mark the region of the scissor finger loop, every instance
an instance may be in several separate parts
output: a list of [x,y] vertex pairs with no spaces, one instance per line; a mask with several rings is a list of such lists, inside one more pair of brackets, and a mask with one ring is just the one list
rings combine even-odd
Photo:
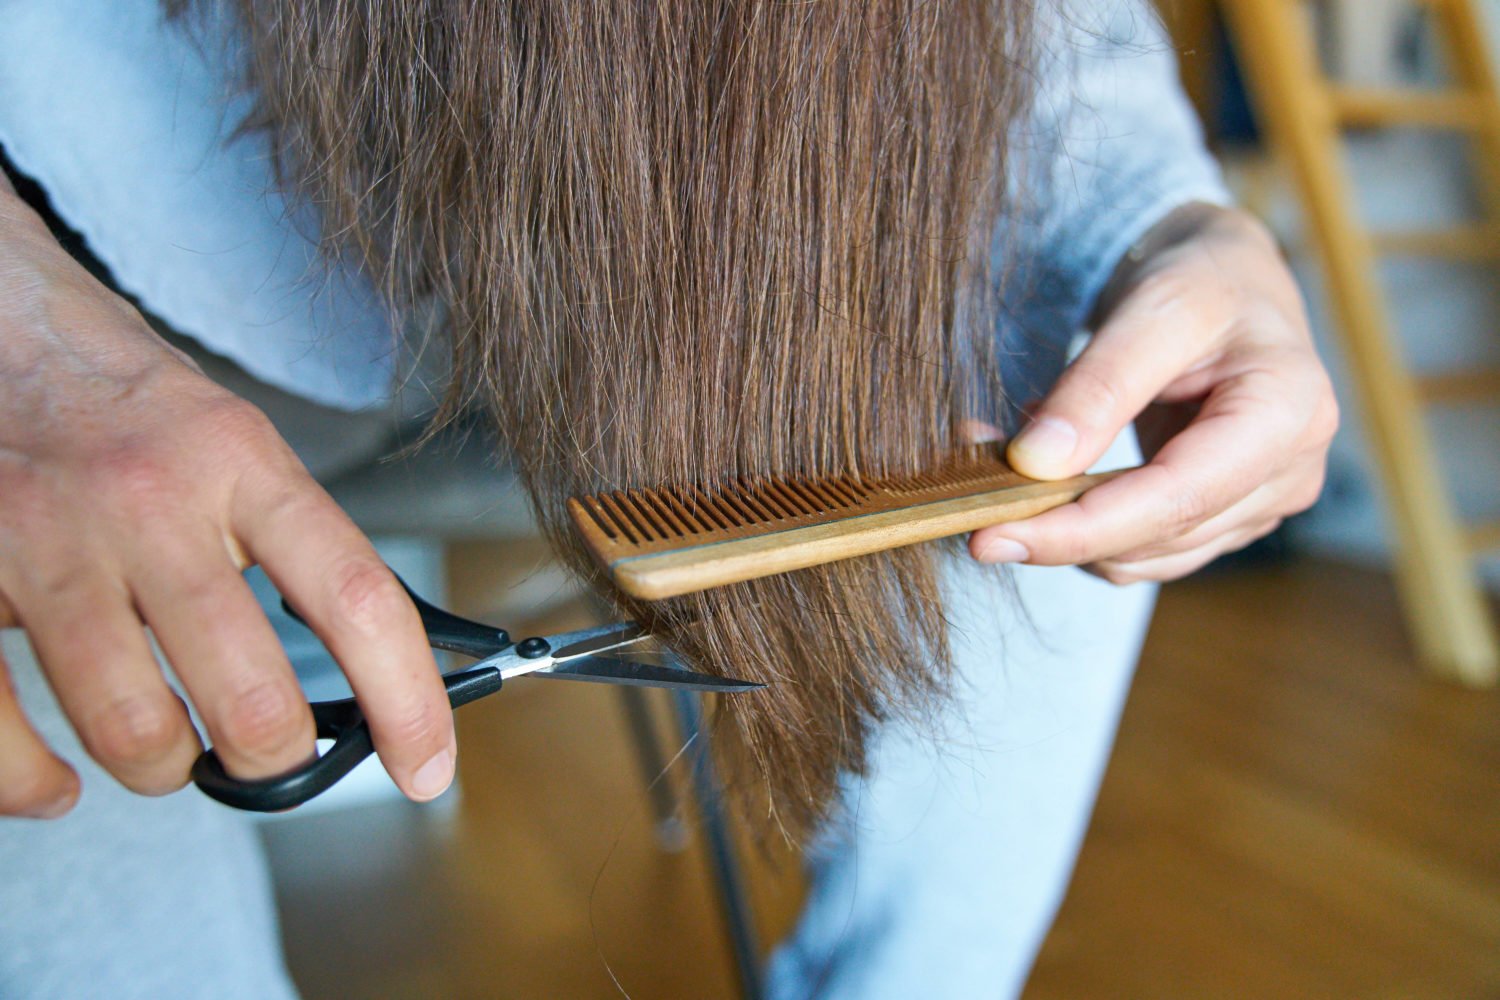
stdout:
[[[474,657],[479,661],[443,677],[453,709],[500,690],[505,680],[527,675],[577,681],[729,693],[752,690],[764,685],[698,673],[681,667],[631,661],[632,648],[650,636],[647,630],[634,622],[616,623],[550,636],[533,636],[512,644],[508,631],[466,619],[426,602],[401,581],[420,616],[432,648]],[[334,740],[333,748],[304,766],[274,778],[246,782],[229,775],[212,749],[205,751],[193,769],[194,780],[203,791],[219,801],[243,810],[272,811],[290,808],[324,792],[375,751],[368,724],[354,698],[312,704],[320,738]],[[286,607],[293,617],[302,621],[293,608]]]

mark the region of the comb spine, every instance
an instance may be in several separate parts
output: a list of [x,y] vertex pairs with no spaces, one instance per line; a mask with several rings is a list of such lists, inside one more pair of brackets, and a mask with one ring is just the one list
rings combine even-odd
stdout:
[[1105,473],[1052,482],[1030,481],[993,490],[789,528],[613,560],[607,565],[622,591],[642,600],[657,600],[960,534],[995,524],[1023,519],[1069,502],[1115,473]]

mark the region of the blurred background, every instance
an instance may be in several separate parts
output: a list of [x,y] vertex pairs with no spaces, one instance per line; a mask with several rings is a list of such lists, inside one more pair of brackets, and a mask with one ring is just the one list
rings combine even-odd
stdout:
[[[1029,987],[1029,997],[1500,997],[1500,701],[1495,633],[1500,507],[1500,114],[1492,68],[1500,43],[1500,0],[1168,1],[1162,10],[1176,32],[1185,80],[1244,203],[1272,224],[1303,280],[1346,413],[1323,502],[1270,540],[1164,592],[1076,878]],[[638,750],[643,718],[670,757],[683,739],[668,702],[652,693],[633,716],[612,688],[522,685],[460,713],[460,785],[436,805],[417,809],[396,798],[378,770],[339,796],[265,823],[292,973],[308,997],[732,997],[740,991],[720,869],[709,862],[698,805],[680,760],[655,786]],[[523,634],[586,624],[596,611],[553,564],[480,440],[452,435],[413,456],[341,472],[332,489],[400,571],[431,599]],[[751,928],[763,948],[786,931],[799,903],[798,858],[739,845],[738,868]]]

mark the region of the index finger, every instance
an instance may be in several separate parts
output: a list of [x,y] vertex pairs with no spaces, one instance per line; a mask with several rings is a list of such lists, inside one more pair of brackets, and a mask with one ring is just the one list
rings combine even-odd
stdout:
[[239,542],[332,653],[345,674],[368,721],[378,754],[392,778],[408,797],[423,802],[441,794],[453,780],[456,744],[451,710],[432,651],[416,610],[400,584],[360,530],[308,476],[275,493],[247,496],[231,519]]
[[1196,419],[1184,431],[1165,444],[1151,462],[1096,487],[1075,501],[1027,520],[981,529],[970,537],[970,553],[981,562],[1012,561],[1041,565],[1075,565],[1095,562],[1177,536],[1244,498],[1286,461],[1301,424],[1295,404],[1288,404],[1284,380],[1254,371],[1222,384],[1210,395]]

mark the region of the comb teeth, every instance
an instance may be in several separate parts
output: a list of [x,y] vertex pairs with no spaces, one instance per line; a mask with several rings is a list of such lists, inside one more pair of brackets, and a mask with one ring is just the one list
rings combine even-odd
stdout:
[[623,592],[648,601],[948,536],[1036,513],[1075,498],[1102,476],[1043,483],[1021,478],[992,452],[987,455],[968,454],[942,467],[913,475],[868,479],[852,476],[823,479],[795,478],[738,479],[710,488],[690,486],[616,490],[569,500],[569,508],[587,546]]
[[964,461],[932,472],[870,480],[849,476],[825,479],[793,478],[736,479],[725,486],[707,490],[694,486],[620,490],[579,498],[580,507],[610,541],[636,546],[670,542],[723,532],[734,532],[848,512],[881,497],[904,498],[974,486],[1012,472],[1002,463],[992,458]]
[[583,511],[608,539],[638,545],[682,539],[721,531],[750,528],[830,513],[859,504],[870,495],[869,489],[847,478],[820,482],[788,479],[736,480],[729,488],[707,491],[692,487],[671,487],[660,489],[619,490],[578,498]]

